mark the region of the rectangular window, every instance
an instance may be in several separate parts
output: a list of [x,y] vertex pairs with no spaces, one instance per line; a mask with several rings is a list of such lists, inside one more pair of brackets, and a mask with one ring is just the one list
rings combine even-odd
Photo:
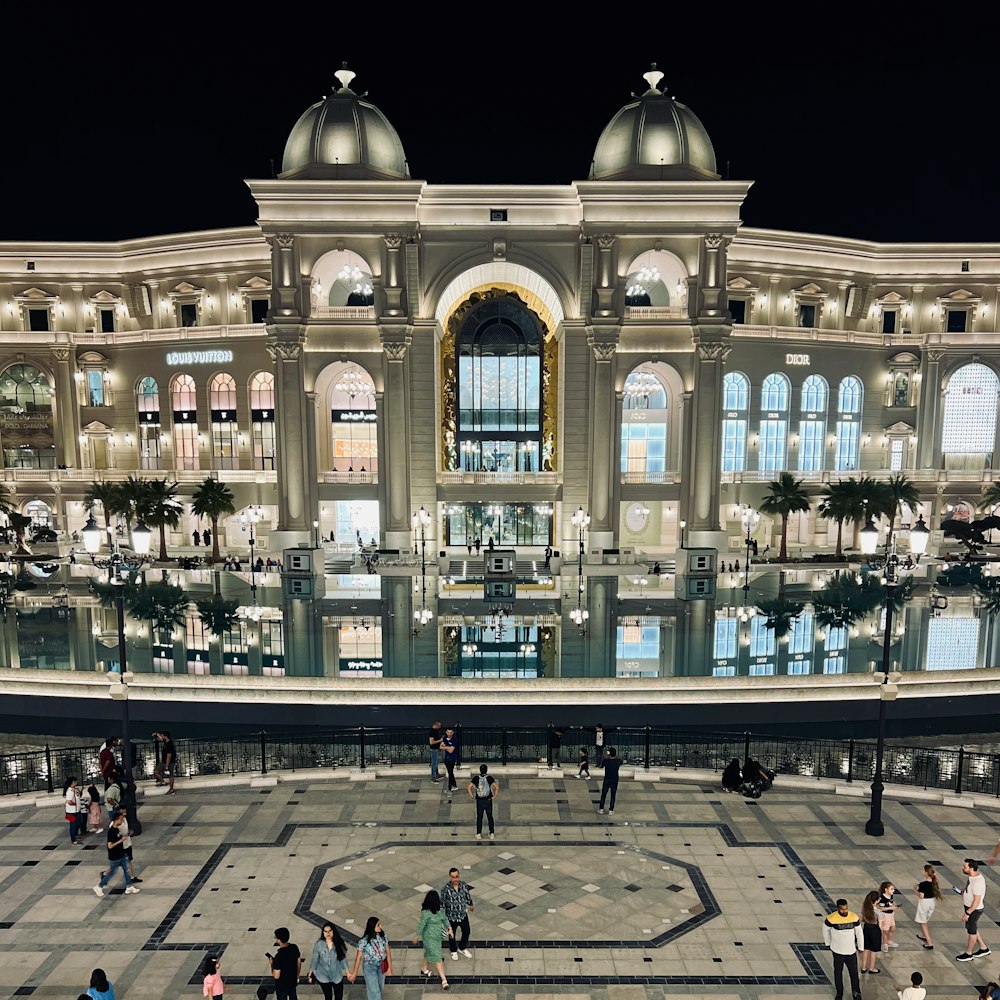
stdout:
[[746,471],[746,449],[747,421],[743,419],[724,419],[722,430],[722,472],[729,472]]
[[717,618],[715,625],[714,651],[713,656],[715,660],[729,659],[736,656],[737,646],[737,618]]
[[812,665],[810,660],[804,659],[790,660],[787,665],[787,674],[796,676],[809,675],[812,673]]
[[812,655],[814,642],[814,615],[810,612],[802,612],[797,618],[793,619],[790,631],[788,635],[788,651],[790,655]]
[[898,310],[892,309],[890,310],[884,310],[882,314],[882,332],[885,334],[895,334],[897,327]]
[[250,300],[250,322],[256,324],[262,324],[266,322],[266,318],[269,308],[269,299],[265,298],[255,298]]
[[910,404],[910,395],[909,391],[910,379],[909,373],[904,371],[897,371],[894,376],[892,405],[898,407],[908,407]]
[[639,423],[625,422],[623,426],[623,436],[621,461],[623,473],[665,472],[665,459],[666,427],[665,423]]
[[775,630],[767,628],[767,618],[762,615],[754,615],[750,621],[750,643],[749,654],[751,658],[762,658],[774,656],[775,650]]
[[213,467],[217,469],[235,469],[239,468],[238,449],[238,425],[230,421],[212,423],[213,453]]
[[939,617],[930,619],[928,626],[926,661],[925,666],[927,670],[956,669],[975,669],[978,664],[978,653],[981,622],[979,618],[971,617]]
[[898,437],[893,437],[890,442],[890,461],[889,466],[890,470],[895,472],[902,471],[905,454],[905,439]]
[[184,470],[196,470],[200,469],[199,453],[198,426],[194,423],[185,423],[175,423],[174,434],[175,469],[179,471]]
[[28,310],[29,330],[35,332],[44,332],[49,330],[49,309],[32,308]]
[[784,471],[786,462],[787,450],[787,422],[783,419],[766,419],[761,421],[760,430],[758,466],[760,472],[777,472]]
[[729,301],[729,310],[734,324],[746,324],[746,311],[747,301],[744,299],[731,298]]
[[799,471],[820,472],[824,467],[825,437],[825,422],[821,420],[805,420],[800,423],[798,465]]
[[823,673],[828,675],[845,673],[846,669],[846,658],[842,655],[836,656],[829,656],[824,659]]
[[140,469],[160,470],[161,444],[160,437],[161,429],[159,424],[144,423],[139,425],[138,434],[140,461]]
[[859,453],[860,424],[850,421],[840,420],[837,424],[837,433],[835,467],[836,471],[849,471],[858,469]]
[[105,406],[104,381],[103,373],[100,370],[94,369],[87,369],[85,372],[86,388],[86,405],[93,407]]
[[254,468],[262,470],[273,470],[275,466],[275,454],[276,446],[275,423],[267,421],[255,421],[252,425],[252,439]]
[[946,332],[967,332],[968,311],[964,309],[948,309],[946,312]]
[[193,303],[184,303],[180,305],[180,327],[193,327],[197,325],[198,321],[198,312],[197,305]]
[[800,304],[798,310],[798,327],[811,328],[815,326],[816,308],[815,304]]
[[115,320],[113,308],[101,308],[99,311],[99,320],[100,332],[105,333],[111,333],[115,332]]

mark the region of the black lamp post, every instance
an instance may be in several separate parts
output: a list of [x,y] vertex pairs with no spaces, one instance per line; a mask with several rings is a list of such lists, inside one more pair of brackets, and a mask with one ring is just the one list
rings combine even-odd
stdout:
[[[870,516],[860,533],[862,552],[868,557],[868,566],[882,571],[881,583],[886,587],[886,614],[883,640],[881,676],[879,680],[879,707],[875,770],[871,788],[871,811],[864,830],[868,836],[879,837],[884,836],[884,825],[882,821],[883,771],[887,702],[895,699],[897,692],[896,682],[901,675],[890,673],[890,654],[895,590],[899,583],[900,570],[912,569],[914,564],[909,558],[901,561],[896,550],[896,538],[890,525],[883,556],[875,557],[878,546],[878,530]],[[922,516],[910,531],[910,550],[918,559],[926,550],[929,533]]]
[[421,508],[412,515],[411,520],[413,530],[419,532],[421,555],[421,609],[414,611],[415,631],[428,623],[433,616],[431,611],[426,607],[426,542],[425,533],[432,520],[431,516],[422,505]]
[[141,558],[139,565],[129,563],[120,551],[115,534],[109,528],[108,535],[110,554],[106,557],[98,557],[103,533],[91,514],[82,532],[86,552],[90,555],[93,565],[108,570],[108,580],[114,591],[117,621],[120,688],[112,687],[111,695],[113,699],[121,701],[121,719],[123,746],[122,753],[122,764],[127,780],[131,782],[133,764],[129,728],[127,654],[125,628],[124,588],[128,574],[138,569],[141,561],[150,551],[151,533],[141,520],[132,531],[132,546],[135,554]]
[[255,524],[263,517],[263,512],[260,506],[250,506],[240,515],[241,529],[246,531],[249,526],[250,575],[251,587],[254,603],[256,603],[256,596],[257,588],[254,556],[255,536]]

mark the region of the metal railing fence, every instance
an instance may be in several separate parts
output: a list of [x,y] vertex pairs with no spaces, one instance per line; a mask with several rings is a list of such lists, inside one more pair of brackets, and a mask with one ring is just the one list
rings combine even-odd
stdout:
[[[201,776],[416,765],[428,765],[427,727],[352,727],[297,733],[257,732],[239,736],[174,740],[177,751],[176,774],[180,779]],[[629,767],[722,770],[731,759],[753,757],[780,774],[871,782],[875,767],[875,742],[853,740],[839,741],[764,734],[681,730],[650,726],[608,728],[604,738]],[[558,728],[551,726],[456,726],[460,763],[522,764],[526,763],[576,765],[581,745],[589,748],[591,764],[596,762],[593,732],[576,727]],[[884,783],[1000,796],[1000,754],[886,744],[884,759]],[[0,795],[59,791],[71,775],[83,784],[99,781],[98,745],[86,745],[0,754]],[[139,780],[153,776],[161,744],[151,741],[134,742],[135,772]]]

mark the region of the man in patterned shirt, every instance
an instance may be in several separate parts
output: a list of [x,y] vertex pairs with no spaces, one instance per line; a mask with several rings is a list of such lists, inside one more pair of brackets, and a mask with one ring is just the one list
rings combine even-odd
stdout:
[[[475,909],[468,885],[461,880],[459,870],[453,867],[449,872],[449,880],[443,887],[440,894],[441,900],[453,932],[449,939],[449,944],[452,960],[457,961],[459,950],[467,959],[473,957],[468,948],[470,932],[470,922],[467,914]],[[458,932],[461,928],[461,943],[458,942]]]

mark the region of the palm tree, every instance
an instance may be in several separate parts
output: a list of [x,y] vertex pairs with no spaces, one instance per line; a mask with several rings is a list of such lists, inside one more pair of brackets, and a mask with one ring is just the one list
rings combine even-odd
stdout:
[[236,629],[239,619],[237,611],[239,601],[226,599],[217,595],[209,599],[200,599],[195,602],[198,613],[207,631],[221,640],[228,633]]
[[777,640],[786,637],[791,630],[794,623],[802,613],[805,607],[803,603],[787,600],[780,594],[778,598],[761,598],[756,601],[756,607],[766,617],[765,628],[773,631]]
[[24,538],[28,527],[33,523],[31,518],[18,512],[11,510],[7,515],[11,529],[14,531],[17,543],[15,553],[21,555],[30,555],[30,550],[27,549]]
[[125,516],[127,530],[131,531],[134,519],[145,520],[146,511],[149,503],[149,493],[150,481],[130,474],[118,487],[119,495],[119,512]]
[[137,509],[140,518],[150,527],[159,529],[159,561],[166,561],[168,557],[166,545],[166,526],[176,527],[179,522],[181,514],[181,505],[177,496],[178,482],[168,483],[167,478],[145,480],[145,488],[140,500],[140,505]]
[[809,510],[809,500],[802,486],[803,480],[796,480],[789,472],[782,472],[778,479],[768,484],[769,494],[761,503],[761,510],[766,513],[780,516],[782,522],[781,543],[778,561],[787,562],[787,525],[789,514]]
[[0,515],[5,515],[9,516],[14,509],[12,498],[9,488],[4,484],[0,482]]
[[191,510],[198,517],[206,517],[211,520],[213,541],[212,558],[214,562],[220,559],[218,535],[218,522],[221,516],[235,513],[235,501],[233,493],[228,486],[211,477],[207,477],[195,491],[192,497]]
[[84,498],[85,505],[91,510],[95,504],[100,504],[103,509],[106,529],[111,530],[111,517],[115,514],[122,512],[124,500],[121,488],[118,484],[105,481],[95,481],[86,492]]
[[[153,629],[169,629],[184,625],[189,598],[186,592],[180,587],[164,583],[138,585],[128,580],[124,585],[124,600],[127,613],[136,620],[149,622]],[[90,585],[104,607],[114,607],[116,598],[116,585],[94,580]]]
[[823,496],[818,506],[818,513],[824,517],[837,523],[837,535],[835,557],[840,560],[843,556],[842,543],[843,523],[847,520],[857,520],[862,506],[857,481],[851,479],[828,484],[825,488]]
[[992,509],[1000,505],[1000,482],[993,482],[984,492],[980,506],[986,511],[992,512]]
[[897,473],[889,478],[885,483],[880,484],[882,497],[881,512],[889,521],[890,532],[902,505],[906,505],[911,511],[915,511],[920,505],[919,493],[916,487],[904,473]]

